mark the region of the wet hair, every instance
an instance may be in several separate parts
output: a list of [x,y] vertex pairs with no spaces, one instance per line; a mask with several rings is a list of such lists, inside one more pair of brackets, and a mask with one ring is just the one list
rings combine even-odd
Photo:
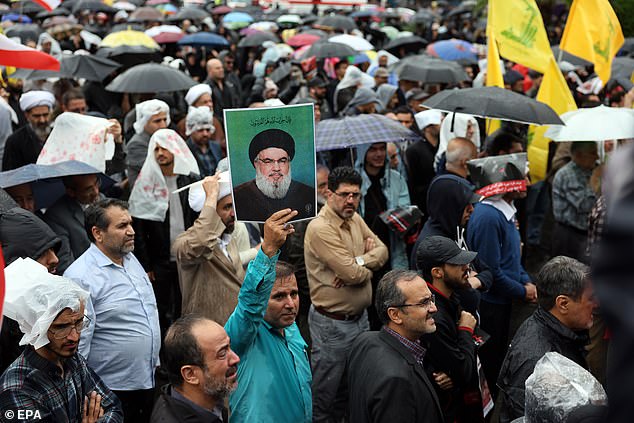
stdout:
[[119,199],[107,198],[98,201],[94,204],[90,205],[85,211],[85,228],[88,236],[91,242],[95,242],[95,239],[92,233],[92,228],[96,227],[102,230],[106,230],[111,222],[106,215],[107,208],[116,207],[126,210],[128,209],[128,203]]
[[180,387],[184,382],[181,372],[181,368],[186,365],[193,365],[205,368],[204,356],[195,338],[192,333],[192,329],[195,325],[208,320],[202,316],[194,314],[188,314],[176,320],[169,328],[165,336],[163,349],[164,359],[164,364],[166,369],[169,382],[175,386]]
[[401,281],[410,281],[419,276],[417,272],[409,270],[392,270],[383,276],[379,282],[377,287],[375,299],[375,305],[379,318],[383,324],[389,323],[390,319],[388,313],[388,308],[405,303],[406,299],[404,294],[397,284]]
[[575,259],[564,256],[556,256],[549,261],[541,268],[536,281],[536,285],[539,305],[546,310],[551,310],[555,305],[557,296],[565,295],[576,301],[580,299],[589,279],[590,270],[588,266]]
[[345,183],[352,185],[356,185],[361,187],[362,182],[361,175],[357,171],[350,167],[342,166],[334,169],[330,172],[328,179],[328,189],[333,192],[337,190],[340,184]]

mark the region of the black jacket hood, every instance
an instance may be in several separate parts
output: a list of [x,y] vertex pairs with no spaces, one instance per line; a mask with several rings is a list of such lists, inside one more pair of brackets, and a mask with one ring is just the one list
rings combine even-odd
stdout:
[[474,186],[465,179],[459,177],[454,175],[442,175],[433,179],[428,190],[427,197],[427,206],[429,218],[428,223],[445,236],[453,240],[457,240],[458,234],[458,228],[460,225],[464,209],[474,199]]
[[61,247],[62,241],[47,224],[34,214],[22,208],[17,207],[9,210],[5,211],[0,214],[0,241],[2,245],[5,261],[7,265],[19,258],[24,258],[28,257],[36,260],[50,248],[52,248],[56,254]]

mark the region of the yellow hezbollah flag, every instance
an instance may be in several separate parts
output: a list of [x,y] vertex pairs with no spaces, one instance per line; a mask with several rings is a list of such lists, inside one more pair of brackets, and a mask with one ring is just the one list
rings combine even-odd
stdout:
[[[536,98],[539,101],[547,104],[554,109],[557,114],[560,115],[566,112],[577,109],[575,101],[561,72],[553,56],[548,64],[548,68],[544,75],[541,85]],[[532,180],[537,181],[544,178],[547,170],[549,145],[550,139],[543,137],[548,126],[531,126],[529,130],[529,135],[528,158],[530,165],[530,171]]]
[[611,72],[611,64],[614,57],[624,42],[624,37],[617,17],[608,0],[574,0],[570,10],[566,26],[560,44],[560,49],[592,62],[597,74],[604,84],[608,82]]
[[[488,44],[487,49],[487,61],[486,82],[486,86],[496,86],[501,88],[505,88],[502,73],[500,66],[500,59],[496,42],[495,36],[489,26],[487,28],[487,40]],[[487,119],[487,136],[499,129],[501,125],[500,121],[496,119]],[[489,11],[489,18],[491,15],[491,11]]]
[[490,10],[494,13],[487,18],[491,21],[494,36],[497,41],[500,55],[509,60],[523,65],[541,73],[546,73],[552,52],[540,12],[534,0],[490,0]]

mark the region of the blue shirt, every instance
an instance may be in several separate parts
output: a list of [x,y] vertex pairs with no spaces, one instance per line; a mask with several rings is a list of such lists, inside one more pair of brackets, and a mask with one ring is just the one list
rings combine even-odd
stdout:
[[86,305],[86,313],[93,322],[82,330],[79,351],[87,360],[88,364],[101,378],[111,390],[130,390],[149,389],[154,387],[154,372],[159,363],[159,353],[161,338],[156,301],[151,284],[143,268],[131,252],[123,257],[123,266],[116,265],[93,244],[65,271],[64,276],[73,280],[90,293],[90,297]]
[[312,422],[312,405],[311,386],[312,378],[305,343],[295,323],[283,330],[284,336],[264,320],[269,298],[276,278],[275,267],[279,253],[270,259],[260,250],[255,258],[249,265],[238,299],[238,305],[227,321],[225,328],[231,340],[231,347],[239,356],[241,361],[238,367],[238,387],[230,397],[231,422],[260,423],[258,422],[289,423]]

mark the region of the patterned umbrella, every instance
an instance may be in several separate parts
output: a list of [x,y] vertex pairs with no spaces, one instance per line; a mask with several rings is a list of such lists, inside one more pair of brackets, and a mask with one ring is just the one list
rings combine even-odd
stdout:
[[421,138],[413,132],[397,122],[382,115],[374,114],[362,114],[362,115],[346,117],[339,119],[329,119],[319,122],[316,126],[316,151],[322,151],[352,147],[357,145],[381,142],[415,141]]

